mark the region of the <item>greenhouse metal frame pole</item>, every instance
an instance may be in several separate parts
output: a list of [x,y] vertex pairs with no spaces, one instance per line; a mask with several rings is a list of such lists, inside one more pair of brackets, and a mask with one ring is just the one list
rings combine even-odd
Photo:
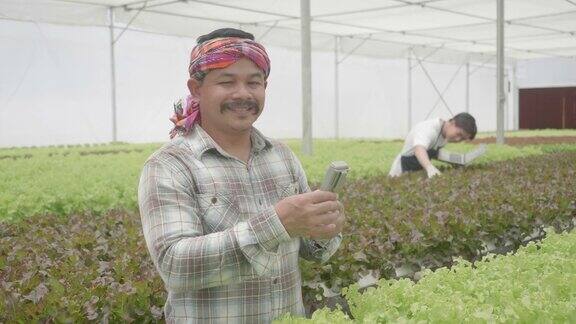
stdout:
[[114,17],[113,6],[108,8],[109,13],[110,25],[109,24],[110,34],[110,58],[111,80],[111,97],[112,119],[112,141],[117,143],[117,115],[116,92],[116,78],[115,55],[115,48],[114,25]]
[[513,126],[513,130],[519,130],[519,92],[517,76],[517,62],[514,62],[513,69],[513,83],[512,92],[514,117]]
[[470,111],[470,64],[468,61],[466,64],[466,83],[465,104],[465,108],[467,113],[471,112]]
[[407,118],[407,129],[406,133],[408,134],[409,133],[412,126],[412,61],[410,55],[407,59],[407,109],[408,113]]
[[497,144],[504,144],[504,108],[506,97],[505,99],[504,84],[504,13],[504,0],[497,0],[497,129],[496,140]]
[[[430,75],[430,74],[423,64],[422,61],[414,51],[412,48],[411,51],[412,55],[424,73],[430,83],[437,94],[438,94],[439,98],[444,105],[446,109],[450,112],[451,116],[455,116],[454,115],[453,111],[452,111],[444,98],[443,94],[438,88],[436,84]],[[462,64],[460,67],[461,68]]]
[[340,118],[339,113],[339,55],[339,50],[340,40],[339,36],[335,36],[334,41],[335,41],[334,56],[335,60],[334,65],[334,90],[335,96],[334,94],[335,106],[335,119],[334,123],[335,135],[335,139],[339,139],[340,134],[339,133],[340,122],[339,121]]
[[303,135],[302,152],[306,155],[312,155],[313,151],[312,134],[312,94],[311,85],[312,81],[311,62],[311,48],[310,7],[310,0],[300,0],[301,18],[301,55],[302,91]]

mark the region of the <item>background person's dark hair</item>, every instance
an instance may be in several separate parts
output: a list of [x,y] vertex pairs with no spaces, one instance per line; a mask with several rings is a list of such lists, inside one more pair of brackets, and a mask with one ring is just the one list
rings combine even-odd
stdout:
[[[201,44],[209,40],[217,38],[228,37],[234,37],[248,39],[253,40],[255,39],[253,34],[238,29],[232,28],[223,28],[212,31],[208,34],[199,36],[197,39],[197,44]],[[200,71],[190,76],[193,77],[198,81],[202,82],[205,77],[207,73],[202,71]]]
[[476,122],[474,117],[468,113],[463,112],[456,115],[450,121],[454,121],[455,125],[463,130],[470,135],[470,140],[474,139],[477,133],[477,127]]

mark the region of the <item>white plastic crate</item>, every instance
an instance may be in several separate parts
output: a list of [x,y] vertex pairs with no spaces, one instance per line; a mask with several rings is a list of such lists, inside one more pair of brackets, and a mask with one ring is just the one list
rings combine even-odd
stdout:
[[458,153],[450,152],[443,149],[440,150],[438,156],[438,160],[449,163],[459,165],[466,165],[470,163],[475,159],[485,154],[486,150],[486,144],[479,144],[474,150],[467,153],[462,153],[464,154]]

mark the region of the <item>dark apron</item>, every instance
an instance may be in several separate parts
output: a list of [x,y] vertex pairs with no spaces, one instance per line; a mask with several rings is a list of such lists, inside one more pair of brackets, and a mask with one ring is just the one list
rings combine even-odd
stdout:
[[[411,155],[413,156],[401,156],[401,162],[402,172],[406,172],[417,171],[424,169],[423,168],[420,164],[415,155]],[[426,151],[430,159],[437,159],[438,157],[439,149],[431,149]]]
[[[415,155],[410,156],[401,156],[401,164],[402,172],[409,172],[422,170],[424,168],[420,164]],[[439,150],[442,148],[440,147],[437,149],[430,149],[426,151],[430,160],[438,158]],[[433,146],[433,147],[437,145],[440,138],[442,134],[442,131],[440,131]]]

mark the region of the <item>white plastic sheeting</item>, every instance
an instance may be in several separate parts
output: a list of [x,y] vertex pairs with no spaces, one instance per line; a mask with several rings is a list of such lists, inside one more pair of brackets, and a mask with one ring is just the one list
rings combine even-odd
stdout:
[[[116,37],[122,35],[115,44],[118,140],[136,142],[165,141],[171,124],[167,119],[173,99],[186,94],[186,71],[188,56],[197,36],[222,27],[238,27],[251,32],[268,48],[272,61],[272,73],[268,90],[266,109],[257,126],[270,136],[284,138],[299,138],[302,132],[300,60],[299,1],[245,0],[185,1],[149,0],[121,7],[135,1],[33,0],[0,0],[0,147],[12,146],[107,142],[112,139],[109,19],[109,6],[114,6]],[[410,125],[429,117],[447,117],[466,108],[466,77],[464,63],[470,62],[470,112],[478,117],[480,130],[495,130],[495,0],[434,0],[422,1],[312,0],[312,76],[314,137],[326,138],[335,136],[334,35],[340,35],[340,58],[346,58],[339,66],[339,133],[340,137],[373,138],[397,138],[405,135]],[[541,57],[572,57],[576,52],[572,31],[576,30],[576,1],[558,0],[506,0],[506,31],[509,89],[505,120],[507,130],[516,128],[517,120],[512,63],[517,60],[519,75],[529,75],[531,70],[521,59]],[[412,117],[409,123],[407,56],[412,58]],[[437,91],[443,92],[443,100],[439,99]],[[424,68],[417,63],[422,58]],[[566,58],[564,64],[575,60]]]
[[[111,140],[111,124],[109,52],[106,43],[109,31],[105,28],[82,27],[7,21],[0,22],[0,147],[19,146],[107,142]],[[117,72],[118,140],[133,142],[166,142],[171,124],[168,120],[173,100],[186,94],[187,67],[189,51],[195,43],[194,39],[128,31],[116,47]],[[340,64],[340,136],[360,138],[400,138],[408,131],[407,110],[407,59],[383,59],[352,55]],[[270,136],[280,138],[299,138],[301,134],[301,102],[300,55],[299,50],[268,46],[272,62],[272,71],[267,92],[266,109],[256,125]],[[334,137],[334,53],[318,51],[312,56],[313,122],[314,136],[320,138]],[[470,67],[470,112],[478,116],[481,130],[494,130],[495,72],[493,68]],[[459,69],[445,95],[446,101],[454,112],[465,111],[465,70],[454,64],[440,64],[423,62],[442,92]],[[450,117],[450,113],[441,103],[437,104],[438,96],[419,65],[413,67],[413,123],[423,120],[436,105],[430,116]]]
[[564,87],[576,87],[576,60],[561,59],[553,58],[543,58],[543,59],[528,61],[522,61],[518,62],[517,70],[518,86],[520,88]]
[[107,35],[102,28],[92,27],[74,27],[6,21],[0,20],[0,146],[41,145],[64,143],[88,143],[110,141],[110,91],[109,60],[107,44]]
[[[313,40],[314,49],[330,50],[333,46],[333,35],[346,36],[342,44],[344,49],[365,38],[370,39],[358,50],[359,54],[387,57],[405,56],[409,47],[422,46],[443,49],[434,55],[437,60],[448,60],[464,55],[471,60],[479,60],[478,54],[494,55],[496,45],[496,0],[312,0],[311,4]],[[233,25],[254,32],[265,44],[286,47],[299,47],[300,41],[299,1],[294,0],[75,0],[0,0],[0,17],[18,20],[96,26],[110,25],[107,8],[114,7],[116,25],[166,34],[194,37],[220,27]],[[576,57],[576,0],[505,0],[507,57],[523,59],[547,56]]]

